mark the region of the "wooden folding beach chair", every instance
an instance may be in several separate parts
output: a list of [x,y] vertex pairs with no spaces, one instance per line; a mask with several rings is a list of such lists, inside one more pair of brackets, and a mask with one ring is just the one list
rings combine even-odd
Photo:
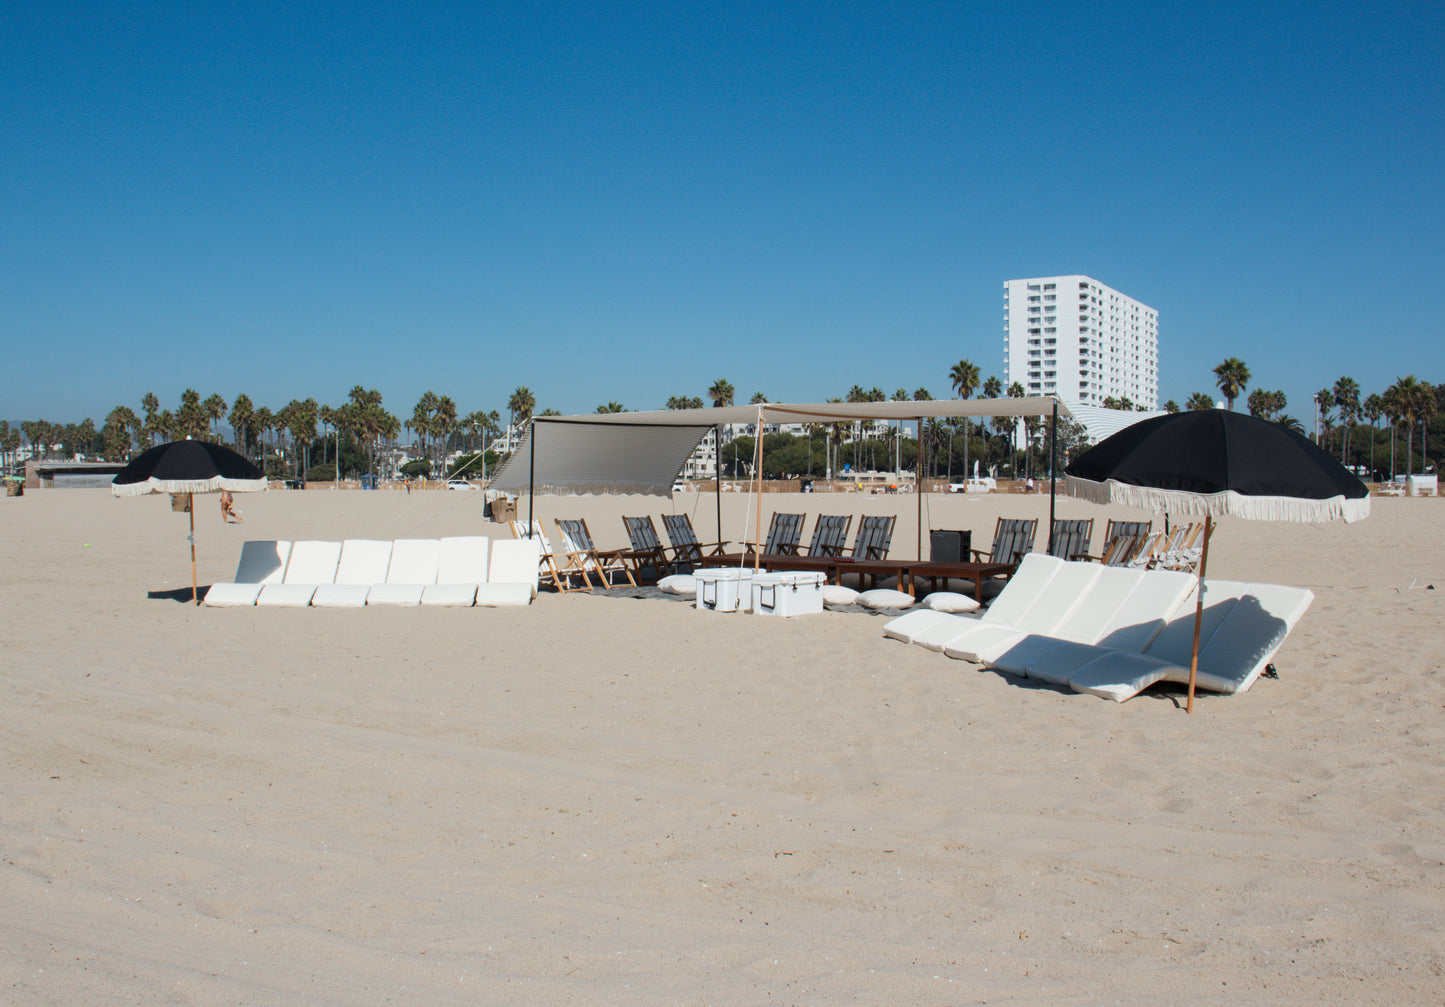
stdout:
[[1038,523],[1038,519],[1011,519],[1000,517],[997,522],[995,535],[991,549],[986,553],[981,550],[972,550],[976,561],[982,562],[1016,564],[1033,549]]
[[837,516],[819,515],[816,521],[814,532],[810,545],[804,555],[815,558],[841,556],[846,545],[848,532],[852,521],[852,515]]
[[637,582],[622,555],[628,550],[601,550],[597,548],[584,519],[556,519],[564,550],[569,559],[569,564],[584,571],[590,585],[590,576],[599,576],[604,587],[611,586],[611,575],[621,573],[636,588]]
[[571,556],[565,556],[559,561],[545,532],[540,521],[533,519],[531,523],[529,537],[527,521],[512,520],[508,523],[515,539],[532,538],[540,544],[541,552],[539,559],[539,577],[548,580],[560,592],[579,590],[592,590],[592,585],[585,569]]
[[896,516],[866,516],[862,518],[854,543],[851,555],[855,560],[885,560],[891,546],[891,538],[896,520]]
[[703,544],[698,540],[689,516],[686,513],[663,515],[664,530],[673,548],[673,561],[676,569],[684,565],[694,568],[704,565],[705,558],[722,556],[728,543],[722,542]]
[[[764,555],[799,555],[799,544],[806,515],[802,513],[793,513],[775,512],[772,517],[763,549]],[[749,557],[753,554],[753,546],[749,543],[746,552]]]
[[1065,520],[1055,522],[1049,545],[1048,554],[1067,561],[1088,558],[1090,541],[1092,536],[1093,519]]
[[643,568],[649,566],[653,569],[656,580],[675,570],[675,563],[667,555],[667,551],[659,539],[651,516],[631,517],[624,516],[623,520],[631,546],[630,550],[622,552],[622,558],[639,577]]

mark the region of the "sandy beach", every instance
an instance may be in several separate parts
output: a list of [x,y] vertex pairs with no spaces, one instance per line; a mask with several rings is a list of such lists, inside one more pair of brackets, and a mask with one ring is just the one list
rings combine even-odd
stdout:
[[[1178,691],[1149,692],[1121,705],[1016,680],[883,638],[881,616],[835,612],[790,620],[706,613],[678,601],[544,593],[529,609],[208,609],[191,606],[186,518],[161,497],[115,500],[105,490],[43,490],[0,500],[3,786],[0,790],[0,1000],[10,1004],[1296,1004],[1432,1004],[1445,997],[1445,682],[1441,670],[1445,500],[1377,499],[1368,521],[1317,527],[1224,520],[1211,547],[1211,574],[1310,587],[1317,599],[1275,659],[1280,676],[1233,698],[1205,694],[1187,717]],[[313,491],[242,496],[243,525],[222,525],[214,497],[196,498],[199,582],[230,580],[244,539],[507,535],[483,516],[481,493]],[[687,511],[704,540],[717,532],[712,496],[539,498],[538,518],[585,516],[602,546],[625,543],[619,515]],[[927,497],[926,527],[970,529],[986,545],[998,515],[1048,517],[1047,496]],[[767,495],[764,512],[899,513],[893,554],[911,555],[918,531],[914,496]],[[750,524],[750,497],[726,496],[722,531],[735,541]],[[1060,517],[1134,516],[1061,498]]]

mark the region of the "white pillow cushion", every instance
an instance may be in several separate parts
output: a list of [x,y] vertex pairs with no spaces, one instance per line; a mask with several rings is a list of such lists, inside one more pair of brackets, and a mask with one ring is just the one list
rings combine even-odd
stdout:
[[935,611],[954,614],[973,612],[980,607],[979,602],[971,596],[953,592],[934,592],[926,597],[922,604],[927,608]]
[[859,591],[840,585],[823,585],[823,602],[825,606],[830,608],[845,607],[857,602]]
[[856,603],[866,608],[875,610],[884,609],[901,609],[911,607],[914,603],[914,598],[905,592],[889,589],[879,589],[863,592],[857,596]]
[[677,595],[696,596],[696,581],[694,576],[690,574],[676,574],[661,578],[656,585],[663,593]]

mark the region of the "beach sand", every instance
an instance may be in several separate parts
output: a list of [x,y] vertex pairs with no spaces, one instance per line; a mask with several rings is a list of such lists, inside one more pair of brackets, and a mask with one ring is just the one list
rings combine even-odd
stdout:
[[[1178,691],[1149,692],[1122,705],[1030,684],[882,638],[882,616],[834,612],[791,620],[705,613],[677,601],[544,593],[530,609],[213,610],[191,606],[186,520],[162,497],[115,500],[104,490],[48,490],[0,500],[1,612],[0,999],[9,1004],[1131,1004],[1440,1003],[1445,992],[1445,678],[1441,672],[1445,501],[1382,498],[1358,525],[1303,526],[1224,520],[1210,552],[1212,574],[1310,587],[1317,600],[1274,660],[1280,675],[1237,697],[1203,695],[1187,717]],[[240,496],[245,525],[222,525],[214,497],[197,497],[199,582],[231,579],[243,539],[506,535],[483,517],[480,493],[315,491]],[[705,540],[716,530],[713,496],[539,498],[537,517],[585,516],[601,545],[623,545],[621,514],[687,511]],[[926,526],[970,529],[986,547],[997,515],[1048,517],[1047,496],[927,497]],[[917,528],[914,496],[765,496],[764,510],[900,514],[893,555],[911,555]],[[723,529],[735,540],[749,520],[750,498],[727,496]],[[1131,516],[1060,499],[1060,517]]]

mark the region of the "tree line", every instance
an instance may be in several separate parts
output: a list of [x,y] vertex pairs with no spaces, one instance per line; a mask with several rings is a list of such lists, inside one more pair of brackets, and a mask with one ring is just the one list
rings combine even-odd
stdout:
[[[275,476],[331,480],[340,474],[375,473],[378,454],[393,448],[404,429],[411,434],[415,458],[405,467],[409,474],[440,472],[452,452],[470,452],[467,464],[494,464],[514,441],[496,442],[504,433],[519,433],[534,415],[538,403],[529,388],[520,385],[506,401],[507,425],[498,409],[461,413],[451,397],[427,390],[404,420],[386,409],[381,392],[356,385],[336,407],[296,398],[277,410],[257,405],[243,392],[231,400],[186,388],[175,408],[164,408],[154,392],[142,396],[139,412],[118,404],[98,429],[90,418],[66,425],[27,419],[14,428],[0,420],[0,460],[8,471],[25,443],[37,458],[89,456],[120,462],[155,444],[187,437],[227,442]],[[922,453],[922,471],[931,476],[967,475],[974,459],[990,472],[1024,477],[1045,471],[1054,448],[1050,425],[1041,417],[926,419],[920,436],[904,437],[903,423],[810,423],[803,438],[770,434],[765,442],[765,475],[818,475],[850,469],[914,469]],[[1432,385],[1409,376],[1363,398],[1357,382],[1346,376],[1314,394],[1316,430],[1309,430],[1286,411],[1285,393],[1255,387],[1245,399],[1250,414],[1311,435],[1346,464],[1382,473],[1377,463],[1389,458],[1388,474],[1428,467],[1429,422],[1445,412],[1445,385]],[[965,358],[950,367],[945,378],[954,397],[1023,397],[1026,390],[1017,381],[1006,388],[997,376],[984,377],[976,364]],[[1214,384],[1231,411],[1253,380],[1246,363],[1230,356],[1213,369]],[[737,392],[729,380],[720,377],[701,395],[670,395],[664,409],[691,409],[733,406]],[[928,388],[886,391],[855,385],[828,402],[932,401]],[[1066,419],[1058,430],[1060,464],[1090,445],[1083,425]],[[725,474],[738,478],[751,468],[755,440],[734,442],[721,463]],[[1185,410],[1215,408],[1211,395],[1196,391],[1185,401]],[[1125,398],[1105,398],[1105,408],[1148,409]],[[595,407],[598,414],[628,411],[622,403],[610,400]],[[762,391],[753,393],[750,403],[771,401]],[[1415,454],[1415,429],[1421,430],[1420,455]],[[1397,433],[1405,438],[1403,457],[1397,452]],[[1181,407],[1171,399],[1162,408],[1177,413]]]

